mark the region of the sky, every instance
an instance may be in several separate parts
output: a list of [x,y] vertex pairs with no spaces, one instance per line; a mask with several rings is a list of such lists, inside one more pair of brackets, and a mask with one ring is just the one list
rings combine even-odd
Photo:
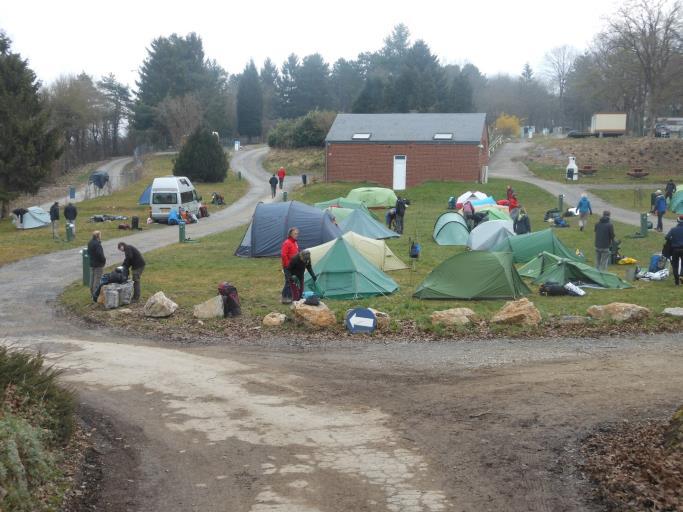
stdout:
[[267,56],[279,66],[292,51],[301,57],[318,51],[331,65],[338,58],[354,59],[360,52],[377,50],[397,23],[406,23],[411,33],[411,40],[424,39],[443,64],[472,63],[489,76],[499,73],[518,75],[527,61],[539,72],[547,50],[567,44],[584,51],[620,3],[613,0],[481,0],[477,1],[385,0],[323,0],[239,2],[120,0],[115,2],[22,0],[6,0],[0,12],[0,28],[12,39],[12,51],[22,54],[43,84],[48,85],[60,76],[84,72],[97,79],[110,73],[134,89],[139,67],[147,56],[147,49],[155,37],[196,32],[203,40],[205,54],[231,73],[240,73],[251,58],[260,66]]

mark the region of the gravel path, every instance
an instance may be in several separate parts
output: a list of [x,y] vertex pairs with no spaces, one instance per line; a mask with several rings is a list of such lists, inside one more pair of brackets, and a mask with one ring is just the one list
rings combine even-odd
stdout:
[[[567,207],[575,206],[578,202],[582,193],[586,193],[591,202],[594,212],[599,214],[602,210],[610,210],[612,219],[619,222],[640,227],[640,214],[636,212],[612,205],[595,195],[590,193],[588,189],[595,188],[616,189],[622,186],[612,185],[598,186],[585,182],[575,185],[570,185],[541,179],[531,172],[525,164],[521,161],[526,154],[526,149],[529,143],[524,141],[523,143],[506,143],[494,154],[489,165],[489,173],[490,177],[522,181],[533,184],[556,196],[564,194]],[[664,219],[664,228],[665,232],[677,224],[673,219]]]

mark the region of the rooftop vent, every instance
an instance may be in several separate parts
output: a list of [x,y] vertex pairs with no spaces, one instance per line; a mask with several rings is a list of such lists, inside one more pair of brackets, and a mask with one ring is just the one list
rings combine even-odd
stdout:
[[371,133],[366,133],[354,133],[352,137],[352,140],[369,140],[371,136]]
[[435,133],[433,137],[434,140],[452,140],[453,138],[453,133]]

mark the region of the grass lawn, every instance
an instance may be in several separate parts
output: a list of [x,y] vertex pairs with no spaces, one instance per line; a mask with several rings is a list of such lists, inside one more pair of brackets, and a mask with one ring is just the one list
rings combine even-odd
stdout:
[[291,149],[282,149],[272,148],[266,156],[263,163],[264,168],[271,173],[276,173],[281,166],[285,167],[287,174],[294,175],[299,175],[304,174],[321,176],[324,172],[325,167],[324,152],[324,148],[314,147],[309,148]]
[[[238,288],[243,305],[243,319],[239,322],[255,325],[266,314],[272,311],[288,312],[288,308],[279,303],[282,278],[278,258],[251,259],[234,257],[233,253],[247,226],[202,239],[198,245],[175,245],[151,252],[146,257],[148,263],[143,279],[143,299],[161,289],[182,307],[178,315],[164,321],[168,325],[187,325],[191,320],[191,306],[214,296],[217,283],[224,280],[234,283]],[[341,317],[347,308],[354,306],[371,306],[390,314],[396,329],[412,323],[430,331],[429,316],[433,311],[455,307],[470,307],[487,319],[504,304],[503,300],[480,301],[432,300],[418,300],[411,297],[415,288],[434,267],[450,256],[466,249],[459,247],[439,246],[432,241],[432,230],[436,217],[445,210],[447,198],[473,186],[469,184],[432,182],[408,190],[405,195],[413,202],[406,213],[405,233],[403,238],[387,242],[398,257],[408,262],[409,238],[417,238],[424,247],[414,273],[408,270],[389,273],[400,285],[400,290],[391,296],[349,301],[327,300],[327,304]],[[637,303],[651,308],[658,314],[664,307],[681,305],[681,290],[675,289],[671,280],[663,282],[636,282],[631,290],[590,290],[583,298],[555,297],[542,297],[537,294],[537,287],[528,283],[532,291],[531,299],[539,308],[545,317],[557,315],[585,315],[586,308],[593,304],[604,304],[616,301]],[[556,206],[556,198],[531,185],[517,181],[515,189],[530,213],[533,230],[545,228],[542,218],[545,211]],[[635,231],[634,227],[615,224],[617,235],[622,241],[622,253],[648,263],[651,254],[662,249],[662,235],[654,234],[645,239],[629,239],[624,236]],[[297,199],[310,203],[345,195],[350,189],[363,184],[335,183],[313,185],[292,194]],[[557,234],[570,249],[580,248],[592,263],[594,259],[592,225],[583,233],[577,229],[575,220],[571,218],[572,228],[556,229]],[[84,288],[75,283],[64,292],[63,301],[73,309],[82,312],[95,312]],[[492,180],[486,185],[476,186],[483,191],[502,198],[507,181]],[[226,324],[222,319],[207,323],[204,328],[222,331]],[[614,265],[611,270],[623,276],[626,268]]]
[[531,161],[524,161],[530,171],[540,178],[551,181],[560,182],[570,185],[586,187],[590,187],[590,184],[618,184],[641,185],[645,188],[650,188],[654,187],[653,191],[659,187],[663,188],[665,184],[671,176],[659,174],[651,174],[642,178],[631,178],[625,174],[630,169],[623,167],[604,167],[599,169],[597,174],[592,176],[580,176],[578,181],[570,181],[566,180],[566,165],[555,165],[542,163]]
[[[63,206],[60,201],[60,240],[53,240],[50,227],[27,230],[17,230],[8,218],[0,220],[0,265],[33,256],[86,245],[94,229],[100,229],[104,240],[119,236],[123,233],[118,228],[119,223],[130,223],[131,216],[139,216],[143,229],[163,229],[167,226],[158,224],[146,225],[145,221],[148,216],[148,206],[137,205],[139,197],[155,176],[171,175],[174,155],[155,155],[145,159],[140,180],[114,193],[78,203],[77,231],[75,239],[71,242],[66,242]],[[216,191],[222,193],[228,205],[243,195],[249,186],[246,180],[237,180],[233,172],[229,172],[228,177],[224,183],[196,183],[197,190],[206,202],[210,202],[211,192]],[[98,223],[88,223],[89,218],[97,214],[121,215],[127,216],[130,220]],[[210,204],[210,210],[218,208]]]

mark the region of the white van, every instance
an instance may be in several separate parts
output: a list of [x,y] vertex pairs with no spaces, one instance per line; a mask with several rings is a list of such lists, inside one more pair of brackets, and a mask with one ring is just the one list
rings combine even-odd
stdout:
[[155,178],[152,184],[150,195],[151,216],[154,221],[167,221],[168,216],[172,209],[178,210],[180,207],[199,216],[200,199],[195,188],[188,177],[169,176],[161,177]]

